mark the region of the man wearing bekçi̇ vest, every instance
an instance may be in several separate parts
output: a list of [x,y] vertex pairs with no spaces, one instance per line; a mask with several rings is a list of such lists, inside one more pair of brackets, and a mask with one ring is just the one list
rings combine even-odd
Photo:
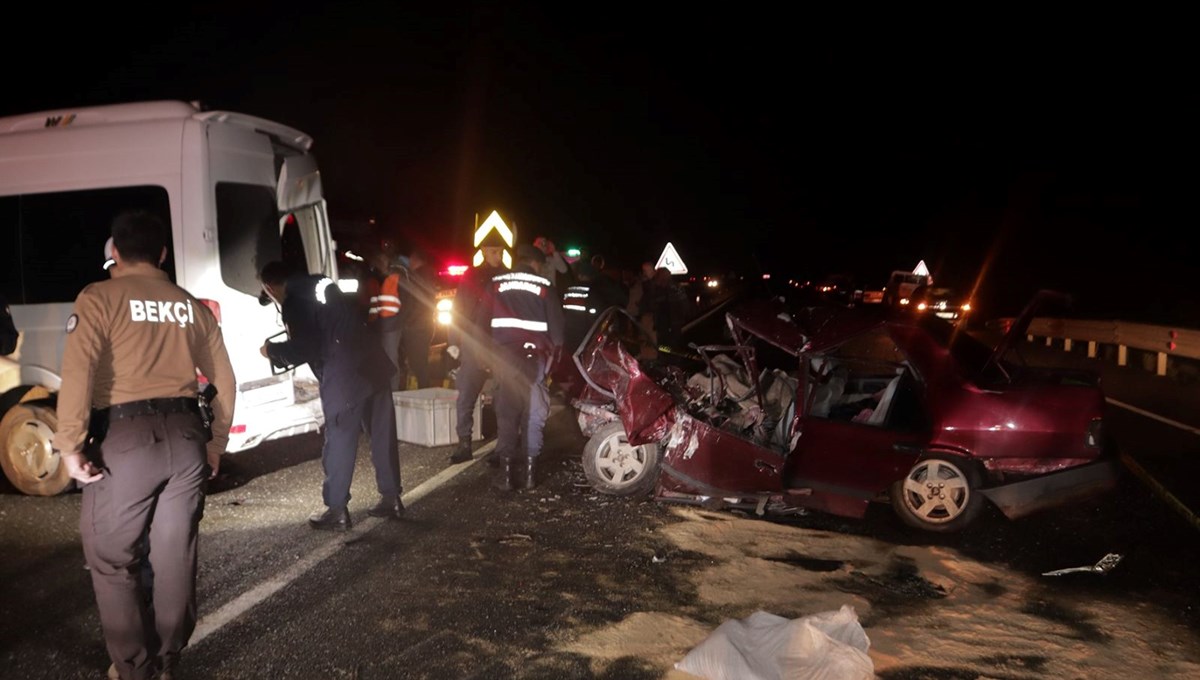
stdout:
[[[171,282],[159,266],[166,257],[166,227],[156,215],[138,210],[119,215],[113,223],[114,268],[111,279],[88,285],[78,296],[68,322],[58,403],[59,429],[53,441],[72,477],[82,485],[81,539],[91,575],[107,649],[113,663],[109,676],[128,679],[169,678],[195,627],[197,542],[204,501],[204,482],[215,475],[227,443],[236,395],[233,371],[216,317],[199,300]],[[197,371],[216,388],[210,432],[200,414]],[[152,593],[146,593],[139,576],[147,559],[154,573]]]

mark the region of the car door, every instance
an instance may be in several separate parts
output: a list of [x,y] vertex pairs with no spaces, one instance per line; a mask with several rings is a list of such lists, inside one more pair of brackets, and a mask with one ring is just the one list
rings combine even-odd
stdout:
[[[895,480],[903,476],[915,461],[927,432],[917,376],[910,366],[890,351],[865,354],[837,353],[804,357],[813,370],[809,371],[799,419],[799,435],[784,472],[784,488],[808,491],[808,496],[799,497],[802,503],[827,509],[830,504],[839,505],[841,514],[861,514],[869,501],[875,498]],[[842,370],[844,385],[836,395],[823,394],[827,382],[821,382],[816,376],[835,376]],[[879,337],[860,346],[878,345]]]
[[662,466],[665,486],[673,490],[712,496],[771,493],[779,493],[782,487],[783,454],[727,431],[719,429],[706,422],[681,413],[677,418],[663,451]]

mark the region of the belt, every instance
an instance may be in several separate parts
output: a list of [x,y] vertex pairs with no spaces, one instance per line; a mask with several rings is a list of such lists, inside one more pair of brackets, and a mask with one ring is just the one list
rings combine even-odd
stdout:
[[190,413],[199,414],[199,406],[197,398],[181,397],[173,398],[156,398],[118,404],[113,405],[100,411],[107,412],[110,418],[130,418],[138,416],[177,414],[182,413]]

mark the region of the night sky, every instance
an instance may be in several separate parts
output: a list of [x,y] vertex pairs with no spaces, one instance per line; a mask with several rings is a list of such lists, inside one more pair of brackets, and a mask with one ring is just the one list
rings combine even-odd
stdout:
[[183,99],[278,120],[313,135],[334,226],[372,218],[406,242],[465,259],[474,218],[498,209],[526,242],[537,235],[602,253],[629,269],[653,260],[670,240],[694,273],[772,274],[772,282],[849,274],[865,287],[880,287],[890,271],[926,262],[939,283],[976,292],[983,314],[1010,315],[1039,287],[1075,293],[1077,314],[1142,319],[1200,326],[1192,248],[1185,244],[1196,227],[1197,133],[1196,41],[1167,36],[1168,17],[1140,29],[1136,16],[1097,22],[1079,15],[1051,23],[1047,17],[907,17],[865,28],[859,16],[832,20],[776,5],[732,4],[654,9],[655,5],[562,4],[563,10],[480,3],[402,6],[348,2],[311,6],[296,2],[158,9],[125,24],[98,8],[30,21],[27,31],[12,24],[0,52],[7,66],[0,115],[147,99]]

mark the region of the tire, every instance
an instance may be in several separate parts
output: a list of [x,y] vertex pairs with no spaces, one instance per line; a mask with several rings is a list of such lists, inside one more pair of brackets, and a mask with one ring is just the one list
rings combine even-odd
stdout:
[[969,461],[949,456],[931,456],[918,461],[901,480],[896,481],[891,487],[890,498],[894,510],[903,522],[913,527],[931,532],[948,533],[959,531],[967,527],[978,517],[984,506],[984,498],[979,491],[981,478],[977,470]]
[[659,470],[660,447],[655,443],[633,447],[629,444],[622,423],[615,421],[604,425],[589,439],[583,450],[582,463],[585,475],[592,487],[601,493],[619,496],[647,495],[651,492],[657,481]]
[[22,403],[10,408],[0,423],[0,466],[11,483],[22,493],[39,496],[51,496],[60,494],[73,488],[74,484],[60,456],[52,447],[52,439],[57,427],[56,411],[51,407]]

